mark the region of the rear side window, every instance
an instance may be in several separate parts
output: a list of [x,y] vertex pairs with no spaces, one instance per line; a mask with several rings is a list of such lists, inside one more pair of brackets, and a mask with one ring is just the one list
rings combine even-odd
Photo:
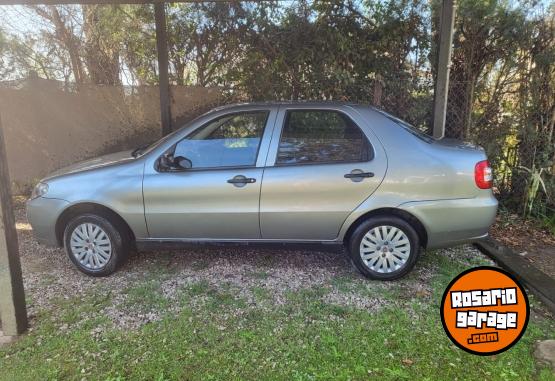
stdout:
[[358,126],[347,116],[341,112],[329,110],[295,110],[287,112],[280,140],[276,164],[286,165],[299,164],[354,162],[369,161],[372,157],[371,148],[366,138]]

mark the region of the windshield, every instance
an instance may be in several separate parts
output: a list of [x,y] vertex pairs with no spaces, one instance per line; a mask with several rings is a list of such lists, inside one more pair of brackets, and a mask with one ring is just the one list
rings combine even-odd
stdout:
[[378,109],[373,109],[399,125],[407,131],[422,140],[428,143],[433,143],[436,139],[429,135],[421,131],[416,127],[388,113]]

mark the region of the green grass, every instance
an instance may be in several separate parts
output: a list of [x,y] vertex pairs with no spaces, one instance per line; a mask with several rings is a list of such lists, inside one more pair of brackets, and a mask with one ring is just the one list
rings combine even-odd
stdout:
[[[101,335],[93,335],[90,331],[99,326],[109,327],[107,319],[97,312],[110,303],[112,296],[95,293],[77,300],[60,301],[57,319],[52,312],[44,311],[37,318],[36,329],[12,346],[0,349],[0,380],[37,379],[164,380],[363,380],[371,378],[389,380],[428,379],[432,380],[465,379],[520,380],[526,379],[555,380],[550,369],[535,362],[532,355],[535,340],[553,337],[552,321],[532,318],[526,333],[519,343],[507,352],[491,357],[472,356],[455,347],[444,334],[438,311],[441,295],[448,282],[467,266],[432,252],[423,258],[423,265],[433,265],[436,269],[431,281],[432,295],[426,298],[408,297],[397,299],[403,292],[399,283],[389,285],[386,297],[391,303],[375,312],[326,303],[323,298],[331,289],[326,286],[309,288],[287,294],[287,303],[266,308],[272,295],[263,287],[255,287],[251,290],[258,303],[250,308],[231,285],[223,284],[216,288],[203,281],[180,289],[178,300],[183,309],[178,313],[167,312],[161,321],[150,323],[135,331],[124,331],[106,327]],[[129,302],[146,309],[163,308],[169,303],[160,292],[160,283],[152,277],[125,290]],[[354,275],[335,278],[333,284],[338,292],[355,292],[361,280]],[[62,323],[72,327],[64,332],[58,329]],[[202,298],[205,302],[196,308],[193,301]],[[83,322],[83,316],[96,316]],[[380,283],[369,282],[380,290]]]
[[160,289],[161,281],[151,279],[140,283],[132,287],[125,289],[124,292],[127,296],[125,304],[129,306],[138,306],[143,311],[149,311],[153,309],[163,309],[167,307],[169,301],[161,296]]

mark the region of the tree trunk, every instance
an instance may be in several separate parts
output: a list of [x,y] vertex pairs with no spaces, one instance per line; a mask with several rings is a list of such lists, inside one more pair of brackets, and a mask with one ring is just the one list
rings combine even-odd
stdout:
[[107,85],[121,85],[120,75],[119,54],[117,46],[113,46],[115,41],[110,41],[112,31],[107,31],[103,30],[101,19],[103,17],[102,12],[103,8],[98,5],[82,5],[83,17],[83,30],[85,37],[85,58],[90,78],[93,83]]
[[56,6],[50,5],[48,7],[50,14],[46,13],[42,9],[37,7],[35,9],[39,15],[50,20],[54,24],[56,32],[56,36],[60,42],[64,45],[68,52],[70,58],[72,70],[77,84],[83,84],[86,80],[86,76],[80,56],[80,47],[77,38],[65,23]]

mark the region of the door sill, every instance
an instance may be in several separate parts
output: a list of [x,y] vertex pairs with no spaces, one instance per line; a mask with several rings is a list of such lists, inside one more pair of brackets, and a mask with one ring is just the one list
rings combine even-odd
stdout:
[[235,247],[239,246],[255,248],[270,248],[288,250],[304,250],[317,251],[336,252],[341,251],[343,247],[343,243],[339,241],[309,241],[261,240],[223,240],[201,239],[142,239],[136,241],[137,249],[143,251],[153,251],[163,249],[177,249],[207,247]]

